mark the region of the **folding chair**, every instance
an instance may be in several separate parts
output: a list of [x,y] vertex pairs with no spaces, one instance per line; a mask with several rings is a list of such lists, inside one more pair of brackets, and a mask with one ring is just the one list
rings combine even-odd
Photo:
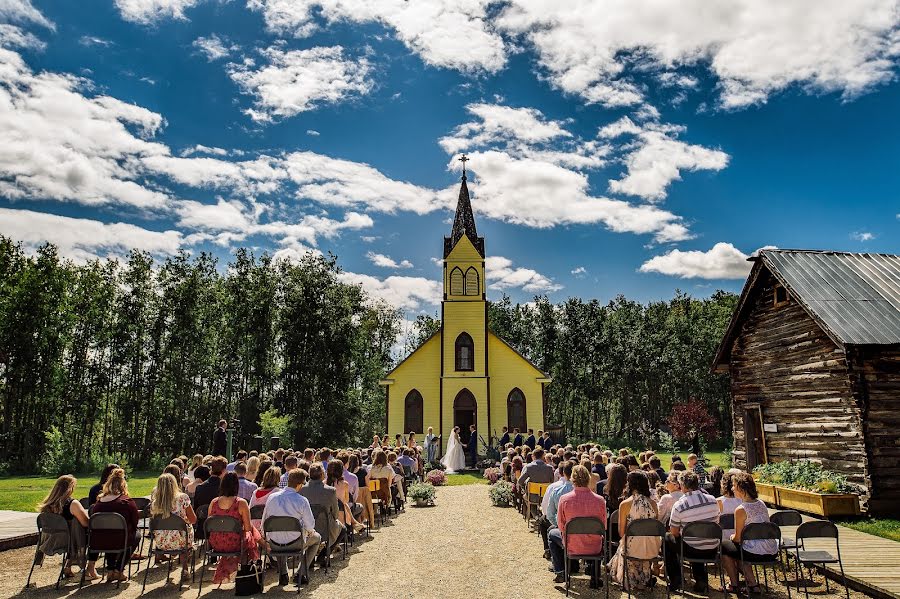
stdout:
[[381,488],[381,479],[374,479],[369,481],[367,485],[370,491],[372,498],[373,508],[377,511],[379,518],[379,527],[384,523],[384,510],[381,498],[380,490]]
[[[631,590],[629,578],[628,561],[643,562],[654,562],[658,560],[659,556],[648,558],[640,558],[634,557],[629,554],[628,544],[630,539],[636,537],[658,537],[660,541],[663,564],[665,564],[666,552],[665,538],[666,532],[666,528],[659,520],[651,518],[636,519],[629,523],[626,529],[625,534],[623,555],[625,560],[624,568],[625,578],[625,586],[628,598],[631,598]],[[667,592],[667,597],[670,597],[670,592],[668,588],[668,583],[667,572],[663,566],[663,577],[666,584]],[[618,518],[618,510],[616,514]]]
[[[244,536],[242,523],[236,518],[229,516],[211,516],[206,519],[203,524],[204,536],[202,555],[203,562],[201,570],[198,592],[198,598],[202,591],[202,586],[208,561],[213,558],[228,557],[238,557],[241,562],[243,561],[244,551]],[[210,533],[233,533],[238,535],[240,539],[240,546],[238,551],[227,552],[217,550],[210,544],[209,539]]]
[[[681,531],[679,547],[680,551],[679,557],[681,563],[712,565],[717,566],[723,593],[727,599],[728,595],[721,558],[722,529],[717,523],[709,522],[690,522]],[[715,540],[716,544],[714,557],[686,557],[684,553],[685,537],[704,540]],[[682,594],[684,594],[683,588],[682,584]]]
[[[782,531],[786,527],[797,527],[801,525],[803,521],[800,513],[794,510],[782,510],[774,512],[770,516],[770,522],[778,526]],[[787,576],[787,571],[790,566],[790,561],[791,553],[797,549],[797,543],[795,538],[783,535],[779,547],[780,547],[779,560],[783,554],[784,564],[785,585],[788,581]]]
[[390,480],[383,478],[376,479],[373,479],[379,482],[378,489],[376,492],[380,499],[381,508],[386,518],[391,517],[392,501],[392,490],[393,486]]
[[720,527],[724,530],[733,530],[735,527],[735,517],[733,513],[731,514],[721,514],[719,518],[719,523]]
[[[142,586],[141,595],[145,590],[150,568],[150,559],[164,555],[170,558],[167,562],[167,571],[166,580],[170,578],[171,573],[173,557],[180,557],[190,551],[193,559],[194,547],[188,543],[188,523],[179,516],[171,515],[164,518],[160,516],[151,519],[149,525],[149,534],[150,542],[148,550],[148,561]],[[185,543],[184,547],[180,549],[165,549],[155,548],[155,531],[178,531],[184,535]],[[195,569],[194,560],[191,559],[191,579],[193,583]]]
[[539,483],[529,481],[527,487],[527,513],[525,518],[527,523],[530,525],[532,517],[532,508],[536,514],[540,513],[540,506],[544,495],[550,483]]
[[[569,595],[571,581],[570,568],[570,560],[580,560],[594,563],[593,580],[599,578],[599,568],[604,567],[604,582],[606,589],[606,597],[609,597],[608,569],[605,568],[606,560],[605,541],[606,527],[600,518],[593,517],[577,517],[567,522],[563,536],[566,588],[566,596]],[[596,535],[601,537],[601,552],[596,554],[575,554],[569,553],[569,546],[568,538],[573,535]]]
[[618,528],[618,524],[619,510],[615,510],[607,517],[607,533],[606,537],[607,549],[607,553],[610,557],[615,553],[618,548],[619,542],[621,537]]
[[[783,566],[780,559],[781,549],[780,545],[782,536],[779,526],[770,523],[751,523],[746,525],[741,533],[740,556],[741,563],[753,565],[754,570],[758,567],[763,568],[765,589],[769,591],[766,569],[772,567]],[[775,540],[779,549],[773,554],[757,554],[744,551],[744,542],[752,540]],[[790,586],[787,586],[788,599],[791,597]],[[776,572],[774,580],[778,580]]]
[[90,498],[88,497],[84,497],[80,499],[79,498],[79,502],[86,511],[89,510],[90,506]]
[[[266,566],[270,565],[272,558],[294,559],[292,571],[292,579],[296,579],[296,560],[299,559],[301,576],[309,577],[305,554],[305,542],[304,533],[301,522],[297,518],[286,516],[272,516],[263,521],[263,535],[270,547],[266,553]],[[275,542],[268,538],[269,533],[281,533],[279,532],[298,533],[299,537],[295,541],[285,544]],[[301,591],[300,585],[298,585],[297,592]]]
[[331,554],[330,531],[331,523],[326,506],[318,504],[310,504],[311,510],[313,514],[315,522],[315,529],[322,538],[323,549],[325,553],[324,561],[326,575],[331,564]]
[[38,542],[35,548],[35,553],[32,564],[26,584],[26,588],[30,585],[30,581],[35,567],[39,561],[43,562],[42,554],[40,547],[43,534],[54,534],[65,535],[65,543],[62,555],[62,563],[55,587],[59,589],[60,583],[63,579],[66,563],[69,557],[69,551],[72,543],[71,534],[68,523],[62,515],[49,513],[40,513],[37,517]]
[[265,505],[257,505],[250,508],[250,516],[251,524],[259,530],[261,531],[262,527],[261,521],[264,513]]
[[[107,554],[119,554],[123,560],[130,556],[125,554],[130,550],[128,543],[128,530],[126,521],[121,514],[113,512],[98,512],[90,516],[87,534],[87,544],[86,551]],[[111,531],[112,539],[98,540],[95,533],[101,531]],[[83,568],[79,588],[83,587],[86,572]],[[131,577],[131,560],[128,564],[128,577]],[[121,579],[117,583],[117,589],[120,585]],[[121,537],[121,542],[114,537]],[[119,535],[112,534],[119,531]]]
[[142,551],[143,543],[149,529],[151,499],[144,497],[137,497],[133,499],[139,513],[138,532],[140,536],[139,545],[137,549],[138,554],[142,556]]
[[[824,570],[825,565],[837,563],[840,569],[843,583],[848,599],[850,598],[840,552],[838,527],[828,520],[813,520],[801,524],[796,531],[796,541],[798,546],[796,550],[796,558],[798,570],[804,565],[808,567],[818,564],[823,565],[823,575],[825,579],[826,591],[830,591],[827,574]],[[805,550],[805,539],[814,539],[834,538],[837,556],[835,558],[828,550]],[[808,588],[808,581],[804,578],[804,586],[806,597],[808,599],[809,595]]]

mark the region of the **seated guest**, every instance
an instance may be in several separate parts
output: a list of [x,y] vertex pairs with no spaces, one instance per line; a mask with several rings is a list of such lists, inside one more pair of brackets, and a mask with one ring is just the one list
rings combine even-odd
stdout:
[[[61,515],[68,524],[70,534],[65,538],[56,533],[42,532],[39,540],[40,560],[45,555],[56,555],[64,552],[68,553],[63,574],[67,579],[76,576],[71,567],[76,563],[84,567],[85,560],[86,532],[89,520],[88,513],[79,501],[73,499],[73,495],[78,481],[71,475],[63,475],[58,478],[50,492],[37,507],[38,512]],[[95,569],[96,557],[87,562],[85,576],[86,580],[95,580],[100,578]]]
[[[719,508],[715,499],[699,490],[699,479],[694,472],[686,471],[681,474],[680,482],[684,496],[676,502],[672,508],[666,542],[666,568],[672,591],[680,590],[682,585],[682,567],[679,554],[679,539],[683,527],[693,522],[719,522]],[[684,538],[684,556],[690,557],[714,559],[719,540],[710,539]],[[692,569],[695,582],[694,591],[700,593],[706,592],[708,588],[708,579],[706,567],[703,563],[692,563]]]
[[[213,499],[219,496],[219,488],[227,463],[223,456],[216,456],[211,462],[210,475],[207,480],[195,488],[193,500],[193,506],[196,512],[201,507],[205,505],[209,505]],[[202,526],[202,522],[198,523]]]
[[398,495],[402,500],[404,497],[402,485],[403,477],[395,472],[388,464],[388,455],[382,450],[376,450],[373,459],[373,463],[368,474],[368,480],[371,481],[377,479],[387,479],[397,490]]
[[150,518],[166,518],[170,516],[176,516],[187,522],[186,532],[171,530],[154,531],[154,545],[161,550],[173,551],[182,550],[181,557],[182,570],[180,584],[186,584],[189,580],[189,559],[192,555],[194,536],[193,526],[197,520],[188,495],[181,491],[173,474],[165,473],[159,477],[151,496]]
[[[371,491],[369,490],[367,478],[368,474],[367,470],[361,465],[359,456],[354,454],[349,456],[347,468],[351,475],[357,479],[357,487],[356,502],[363,507],[362,515],[362,521],[371,525],[375,522],[374,513],[374,506],[372,499]],[[345,472],[345,480],[349,478]]]
[[189,467],[186,474],[192,483],[194,479],[194,471],[203,464],[203,455],[199,454],[195,454],[192,459]]
[[179,490],[183,491],[187,486],[190,482],[188,478],[182,474],[182,469],[178,465],[173,463],[166,466],[163,473],[167,473],[172,475],[177,481],[179,486]]
[[[733,485],[735,474],[729,473],[723,477],[720,486],[720,497],[716,500],[719,505],[720,515],[734,515],[738,507],[742,504],[742,500],[735,496]],[[728,541],[735,532],[736,528],[723,528],[723,541]]]
[[[759,500],[754,479],[748,472],[732,475],[733,494],[741,502],[735,511],[735,532],[722,544],[723,564],[731,582],[727,591],[737,593],[738,575],[739,564],[748,586],[748,593],[761,595],[762,591],[754,575],[753,566],[753,556],[772,556],[777,554],[779,550],[777,540],[771,539],[742,541],[741,534],[745,526],[752,523],[766,523],[770,521],[768,509],[764,502]],[[745,555],[747,562],[740,563],[740,545],[743,549]]]
[[548,535],[550,530],[558,527],[557,517],[559,498],[573,490],[574,486],[570,480],[574,465],[572,461],[565,460],[560,463],[558,470],[559,474],[559,480],[551,484],[546,491],[541,506],[542,517],[538,523],[538,529],[542,539],[546,558],[550,558]]
[[591,460],[587,457],[582,457],[580,464],[590,471],[591,479],[589,484],[591,489],[596,489],[597,485],[603,477],[593,471],[593,466]]
[[[124,469],[118,468],[111,472],[96,503],[91,508],[92,514],[109,512],[118,513],[124,517],[127,528],[127,548],[125,554],[106,554],[106,576],[107,582],[116,581],[128,581],[124,570],[138,544],[137,530],[139,519],[139,513],[134,501],[129,497]],[[120,531],[112,530],[96,530],[91,533],[91,545],[99,547],[121,547]]]
[[288,483],[288,476],[290,471],[298,467],[299,463],[299,459],[294,455],[288,455],[284,460],[284,469],[283,473],[279,482],[279,488],[285,488]]
[[[605,527],[607,518],[607,509],[605,501],[602,497],[592,492],[588,486],[590,481],[589,471],[581,465],[573,467],[571,478],[574,487],[572,491],[562,496],[559,500],[557,518],[558,527],[549,531],[548,537],[553,569],[556,575],[555,582],[560,583],[565,582],[565,554],[566,548],[570,553],[585,555],[603,553],[603,537],[598,535],[575,535],[568,539],[568,546],[564,545],[563,535],[568,522],[577,517],[595,517],[602,521]],[[596,568],[591,571],[591,588],[597,588],[599,584]]]
[[517,482],[521,476],[524,469],[524,464],[522,459],[519,455],[512,458],[511,465],[513,482]]
[[605,456],[602,452],[597,452],[593,454],[592,461],[592,465],[591,472],[599,476],[599,480],[604,480],[606,477],[606,465]]
[[554,479],[554,474],[553,467],[548,464],[544,461],[544,450],[541,448],[536,448],[532,453],[534,461],[525,466],[517,482],[520,489],[523,493],[528,493],[528,482],[541,483],[551,483]]
[[626,467],[619,463],[615,463],[609,468],[607,482],[603,490],[603,495],[610,514],[619,508],[620,503],[625,490],[627,479],[627,472]]
[[247,469],[246,478],[250,481],[255,482],[255,478],[261,463],[260,457],[250,455],[246,463]]
[[414,471],[414,467],[416,466],[416,461],[413,456],[414,454],[414,450],[408,448],[402,452],[402,453],[397,459],[398,463],[405,468],[408,467]]
[[[258,530],[251,525],[249,507],[246,501],[238,496],[239,488],[239,481],[235,472],[225,473],[221,479],[220,492],[219,496],[213,499],[209,506],[209,517],[220,516],[228,516],[236,519],[241,523],[242,533],[224,532],[210,532],[208,542],[215,551],[230,552],[239,551],[243,545],[246,561],[251,562],[259,559],[259,545],[262,539]],[[238,557],[220,557],[214,574],[213,583],[220,586],[225,582],[230,581],[238,569],[239,561]]]
[[[289,532],[274,532],[269,534],[266,540],[275,547],[294,544],[298,539],[302,541],[305,554],[306,572],[311,568],[322,540],[320,535],[315,531],[315,520],[311,510],[309,501],[299,493],[307,479],[307,473],[299,469],[295,469],[288,473],[288,483],[283,492],[272,494],[271,498],[265,505],[262,521],[275,516],[286,516],[295,518],[300,521],[303,529],[303,533]],[[283,558],[278,558],[279,580],[279,585],[284,586],[288,584],[287,560]],[[296,582],[300,585],[309,584],[308,576],[300,574],[300,579]],[[269,471],[277,471],[277,468]]]
[[672,471],[683,472],[687,470],[687,469],[683,462],[679,460],[672,462]]
[[619,506],[618,527],[621,537],[617,552],[610,562],[610,569],[616,582],[624,586],[626,585],[625,569],[628,568],[627,576],[628,586],[632,589],[650,589],[657,583],[652,571],[653,560],[659,554],[661,542],[660,538],[648,537],[634,537],[627,540],[629,557],[644,559],[649,561],[634,561],[625,559],[626,535],[627,527],[632,521],[641,519],[658,518],[658,511],[656,503],[650,496],[649,478],[642,470],[628,473],[624,499]]
[[193,498],[195,494],[196,488],[209,479],[210,475],[210,470],[208,466],[201,465],[194,469],[193,474],[193,479],[186,489],[186,491],[193,501]]
[[672,507],[683,495],[680,484],[679,473],[675,471],[668,473],[664,486],[665,494],[662,495],[658,503],[658,515],[661,522],[667,523],[670,517]]
[[[354,531],[358,533],[366,527],[357,521],[352,512],[352,507],[353,503],[350,498],[349,485],[344,479],[344,468],[342,463],[338,460],[332,460],[327,467],[326,486],[334,487],[339,501],[339,505],[338,518],[345,527],[352,527]],[[340,509],[342,504],[344,509]]]
[[647,460],[653,470],[656,472],[658,477],[660,481],[665,481],[667,478],[667,472],[661,468],[661,461],[659,457],[655,455],[653,455]]
[[241,450],[236,454],[235,461],[227,464],[226,472],[233,472],[235,468],[238,463],[245,463],[248,457],[247,451]]
[[321,463],[316,462],[310,466],[309,481],[303,488],[299,490],[300,494],[307,498],[310,504],[324,507],[329,525],[329,538],[327,548],[329,552],[339,543],[345,532],[338,515],[339,509],[337,492],[335,488],[325,484],[325,473]]
[[89,508],[96,503],[97,499],[102,492],[102,489],[112,471],[120,467],[118,464],[108,464],[101,473],[100,480],[99,482],[90,488],[88,497],[89,499],[88,506]]
[[239,483],[239,491],[238,495],[249,504],[257,488],[256,484],[247,478],[247,466],[244,462],[239,462],[235,465],[234,472],[238,477]]
[[[660,480],[655,471],[651,469],[649,472],[645,472],[649,484],[650,494],[651,499],[656,503],[659,501],[658,488],[660,485]],[[627,498],[627,491],[626,496]]]
[[[262,486],[265,474],[267,470],[271,468],[275,465],[274,461],[268,460],[261,462],[254,478],[253,481],[257,486],[258,488]],[[279,470],[280,473],[280,467]]]
[[627,459],[627,467],[629,472],[632,472],[641,470],[640,464],[638,462],[637,458],[633,455],[629,454],[626,459]]
[[709,483],[710,487],[709,492],[712,496],[717,498],[721,496],[722,490],[722,482],[725,472],[720,466],[714,466],[710,469],[709,476]]
[[[281,470],[277,467],[271,467],[266,470],[262,484],[253,494],[249,506],[254,507],[258,505],[266,505],[268,501],[276,492],[280,491],[278,484],[281,477]],[[260,529],[261,520],[253,520],[252,524]]]
[[701,488],[707,484],[708,473],[700,463],[697,455],[692,453],[688,457],[687,468],[695,473],[700,481]]

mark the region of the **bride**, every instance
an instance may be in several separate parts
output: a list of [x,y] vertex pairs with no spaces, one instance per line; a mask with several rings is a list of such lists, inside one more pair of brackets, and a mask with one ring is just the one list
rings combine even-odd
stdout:
[[457,426],[452,430],[448,445],[447,453],[441,460],[441,464],[445,467],[448,474],[452,474],[465,469],[465,456],[462,445],[459,438],[459,427]]

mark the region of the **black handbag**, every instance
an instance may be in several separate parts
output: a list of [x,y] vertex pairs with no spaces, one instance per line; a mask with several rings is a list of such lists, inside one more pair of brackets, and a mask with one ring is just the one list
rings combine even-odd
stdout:
[[264,581],[264,571],[260,561],[256,561],[241,565],[236,575],[235,596],[251,596],[263,593]]

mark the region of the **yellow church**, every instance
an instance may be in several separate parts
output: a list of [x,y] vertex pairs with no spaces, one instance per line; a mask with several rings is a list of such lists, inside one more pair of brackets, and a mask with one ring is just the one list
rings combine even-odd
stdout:
[[[552,381],[548,376],[488,329],[485,287],[485,238],[478,237],[464,169],[452,232],[443,243],[443,296],[440,328],[384,377],[381,383],[386,389],[387,432],[391,436],[416,432],[421,443],[423,433],[431,426],[442,439],[441,455],[445,452],[452,428],[459,425],[462,443],[468,443],[469,426],[474,423],[480,439],[492,444],[502,427],[539,430],[545,428],[544,388]],[[479,442],[479,454],[485,454],[485,447]]]

